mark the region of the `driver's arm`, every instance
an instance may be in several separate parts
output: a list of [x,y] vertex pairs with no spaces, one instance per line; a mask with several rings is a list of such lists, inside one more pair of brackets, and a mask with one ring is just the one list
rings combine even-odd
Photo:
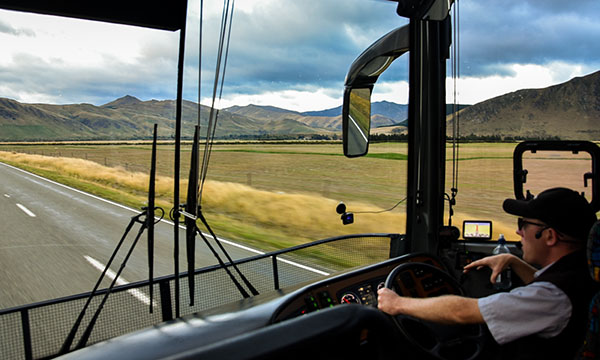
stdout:
[[378,291],[378,308],[383,311],[389,314],[394,315],[402,314],[412,316],[424,320],[446,324],[465,324],[484,323],[484,319],[479,309],[477,299],[451,295],[428,298],[419,298],[401,297],[391,290],[386,288],[383,288]]
[[492,271],[490,278],[491,283],[495,283],[497,277],[499,273],[508,267],[510,267],[525,284],[527,284],[533,281],[535,272],[538,270],[523,260],[512,254],[500,254],[498,255],[484,257],[465,266],[464,271],[465,273],[471,270],[475,269],[479,270],[484,267],[489,267]]

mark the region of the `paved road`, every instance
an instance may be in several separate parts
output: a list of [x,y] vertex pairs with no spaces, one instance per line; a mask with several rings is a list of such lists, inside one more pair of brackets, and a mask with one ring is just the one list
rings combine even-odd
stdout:
[[[108,260],[132,216],[139,212],[48,180],[0,162],[0,275],[0,309],[91,291],[100,274],[102,267]],[[155,231],[155,276],[173,274],[173,225],[164,221],[157,224]],[[144,233],[121,277],[121,283],[148,279],[146,236]],[[218,264],[204,244],[197,241],[196,267]],[[238,246],[227,245],[227,251],[235,259],[256,255],[256,251]],[[185,231],[180,229],[180,271],[186,270],[185,253]],[[315,271],[282,264],[293,270],[295,277],[299,276],[298,272],[305,273],[307,278],[315,277]],[[110,268],[116,272],[126,252],[122,250],[121,255]],[[129,246],[140,226],[136,225],[124,246]],[[270,270],[265,265],[265,281],[270,278]],[[181,287],[187,287],[187,283],[182,282]],[[103,287],[109,285],[107,280]]]

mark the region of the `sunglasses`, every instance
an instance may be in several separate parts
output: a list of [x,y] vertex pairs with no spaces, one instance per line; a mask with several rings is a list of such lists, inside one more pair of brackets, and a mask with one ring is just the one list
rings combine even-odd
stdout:
[[544,227],[547,225],[543,224],[532,222],[525,220],[522,218],[518,218],[518,229],[521,230],[522,230],[524,226],[528,224],[533,225]]

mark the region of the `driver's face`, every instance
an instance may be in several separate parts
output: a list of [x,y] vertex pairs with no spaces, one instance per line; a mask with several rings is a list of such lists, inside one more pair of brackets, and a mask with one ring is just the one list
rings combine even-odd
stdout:
[[540,220],[527,218],[523,218],[524,222],[523,226],[515,232],[521,236],[522,249],[523,253],[523,260],[532,264],[541,264],[540,258],[544,253],[544,244],[542,240],[535,237],[535,234],[541,230],[545,226]]

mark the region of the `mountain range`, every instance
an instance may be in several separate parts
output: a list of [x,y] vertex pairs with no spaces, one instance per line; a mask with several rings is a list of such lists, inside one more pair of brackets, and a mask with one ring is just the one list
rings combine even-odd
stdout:
[[[46,104],[25,104],[6,98],[0,98],[0,141],[75,140],[105,140],[146,139],[152,137],[153,124],[157,122],[159,137],[164,138],[174,137],[175,123],[175,100],[157,100],[143,101],[128,95],[103,105],[81,104],[56,105]],[[235,106],[220,110],[216,136],[234,138],[265,135],[278,136],[303,136],[320,135],[331,136],[341,133],[341,107],[326,110],[303,113],[269,106],[248,105],[243,107]],[[396,124],[406,119],[406,106],[387,102],[373,103],[373,126],[389,125]],[[188,138],[193,137],[193,130],[198,118],[198,103],[183,100],[182,110],[182,136]],[[201,105],[201,128],[207,125],[211,108]]]
[[[600,140],[600,71],[543,89],[527,89],[517,91],[490,99],[471,106],[459,105],[460,136],[535,137],[539,138],[552,137],[587,140]],[[0,98],[0,141],[75,140],[105,140],[146,139],[152,137],[153,124],[158,123],[159,138],[173,138],[175,131],[175,100],[155,100],[143,101],[128,95],[103,105],[81,104],[56,105],[46,104],[25,104],[6,98]],[[223,138],[236,138],[266,136],[293,136],[302,137],[318,135],[333,137],[341,135],[341,106],[321,111],[299,112],[268,106],[235,106],[220,110],[216,136]],[[372,132],[377,132],[381,129],[396,129],[401,132],[406,130],[407,105],[384,101],[372,103]],[[191,138],[198,119],[198,104],[190,101],[184,101],[182,111],[182,137]],[[210,108],[201,105],[201,127],[206,128]],[[452,128],[452,117],[448,116],[448,131]],[[447,105],[447,114],[452,108]]]

